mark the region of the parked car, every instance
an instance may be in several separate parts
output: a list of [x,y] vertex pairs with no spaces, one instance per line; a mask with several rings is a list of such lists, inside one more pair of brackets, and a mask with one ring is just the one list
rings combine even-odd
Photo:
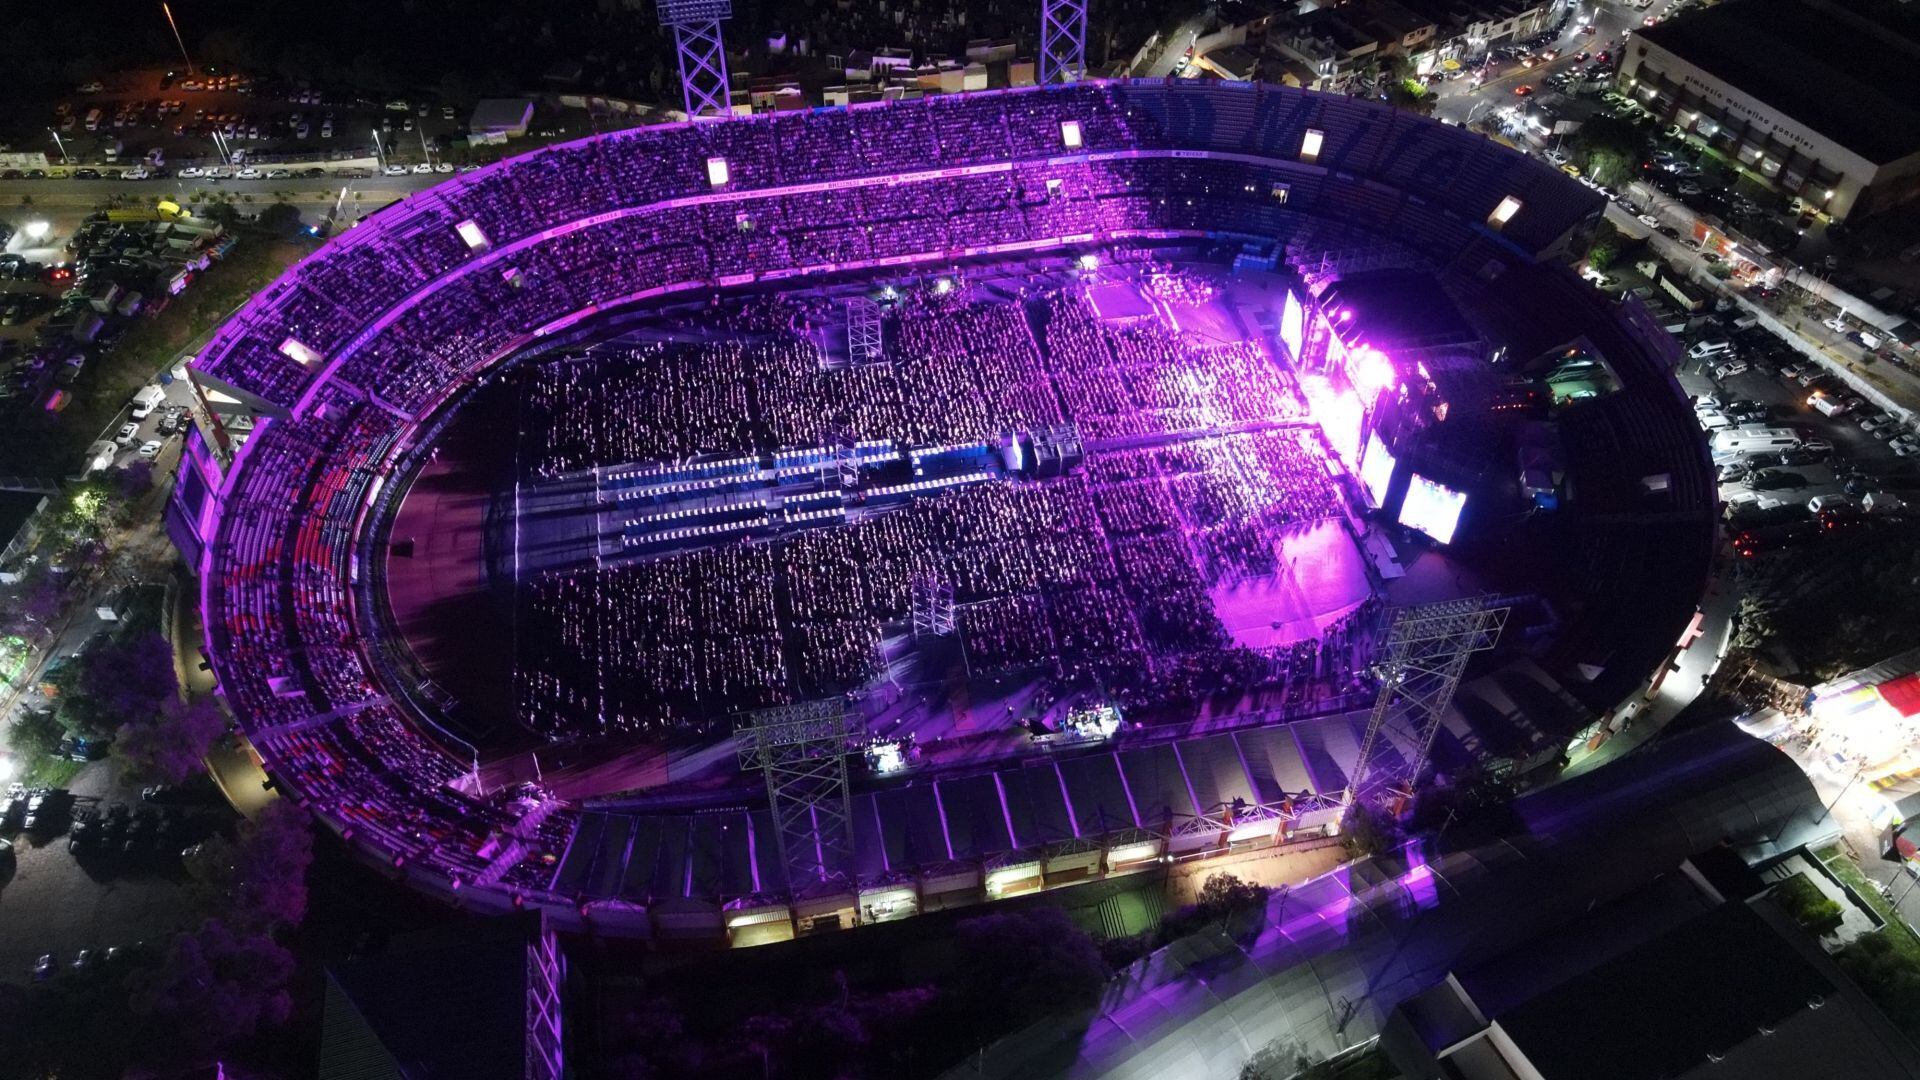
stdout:
[[164,444],[159,440],[148,440],[141,445],[137,451],[140,457],[151,460],[158,456]]

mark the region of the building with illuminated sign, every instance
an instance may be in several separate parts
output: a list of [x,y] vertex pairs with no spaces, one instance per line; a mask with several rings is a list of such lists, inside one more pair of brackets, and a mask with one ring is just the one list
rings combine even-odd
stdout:
[[1637,32],[1628,42],[1620,71],[1621,87],[1665,122],[1676,124],[1785,192],[1839,219],[1866,217],[1920,198],[1920,39],[1920,19],[1894,2],[1845,7],[1826,0],[1737,0]]

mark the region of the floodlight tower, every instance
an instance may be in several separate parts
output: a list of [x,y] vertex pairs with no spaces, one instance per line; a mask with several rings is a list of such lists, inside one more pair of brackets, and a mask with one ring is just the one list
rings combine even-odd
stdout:
[[686,115],[691,120],[727,117],[731,112],[730,90],[721,23],[731,17],[731,0],[659,0],[659,22],[674,31]]
[[847,759],[863,731],[863,725],[839,697],[758,711],[744,715],[733,733],[741,769],[760,769],[764,774],[778,844],[790,891],[796,896],[844,881],[850,872],[853,844]]
[[[1349,807],[1359,798],[1364,784],[1415,783],[1426,764],[1436,735],[1472,654],[1494,648],[1510,609],[1490,606],[1486,597],[1439,602],[1400,609],[1393,616],[1379,669],[1381,685],[1344,800]],[[1391,726],[1413,749],[1412,760],[1376,761],[1374,756],[1383,750],[1381,731]]]
[[1083,78],[1086,72],[1085,53],[1089,0],[1042,0],[1041,50],[1038,59],[1038,80],[1041,84],[1070,83]]

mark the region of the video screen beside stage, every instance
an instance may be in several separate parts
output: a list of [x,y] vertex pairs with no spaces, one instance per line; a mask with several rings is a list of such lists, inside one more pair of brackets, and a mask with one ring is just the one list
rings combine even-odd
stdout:
[[1369,433],[1359,475],[1372,507],[1379,508],[1386,504],[1397,462],[1376,434]]
[[1305,313],[1299,298],[1293,291],[1289,290],[1286,296],[1280,330],[1281,339],[1288,352],[1288,361],[1298,364],[1303,363],[1303,356],[1305,325]]
[[1434,482],[1416,473],[1412,477],[1398,520],[1402,525],[1426,534],[1443,545],[1452,542],[1467,500],[1467,495]]

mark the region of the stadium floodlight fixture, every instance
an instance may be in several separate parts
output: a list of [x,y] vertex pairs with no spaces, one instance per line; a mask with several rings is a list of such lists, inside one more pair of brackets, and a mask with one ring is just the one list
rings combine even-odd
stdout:
[[731,0],[660,0],[658,7],[659,22],[664,26],[687,25],[731,18]]
[[471,218],[458,223],[455,227],[456,232],[471,251],[479,251],[489,246],[489,240],[480,226]]
[[280,345],[278,351],[305,367],[310,368],[317,366],[323,358],[320,354],[292,337],[287,337]]

